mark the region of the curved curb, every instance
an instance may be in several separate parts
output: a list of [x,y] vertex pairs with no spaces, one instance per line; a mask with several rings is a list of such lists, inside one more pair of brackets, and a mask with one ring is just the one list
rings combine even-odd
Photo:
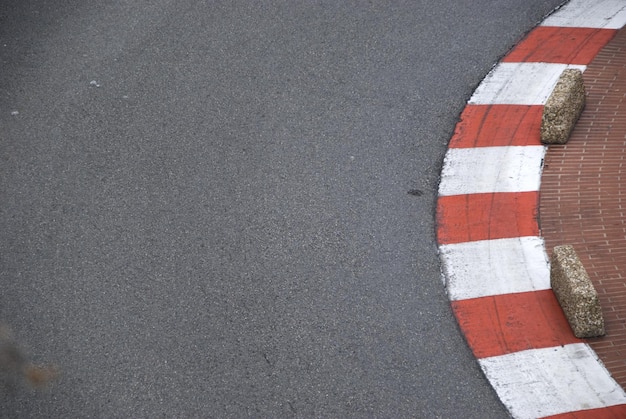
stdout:
[[475,91],[462,113],[444,160],[437,206],[437,235],[444,279],[453,311],[468,343],[486,376],[513,418],[560,417],[626,417],[626,393],[612,378],[595,353],[586,343],[574,336],[550,287],[549,263],[537,222],[539,190],[545,147],[539,142],[542,108],[564,68],[579,68],[582,72],[598,53],[626,23],[626,3],[622,0],[572,0],[543,21],[490,72]]

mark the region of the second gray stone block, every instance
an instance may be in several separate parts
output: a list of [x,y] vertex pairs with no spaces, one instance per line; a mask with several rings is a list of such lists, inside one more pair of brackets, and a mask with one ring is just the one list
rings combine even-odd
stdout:
[[605,334],[604,322],[599,301],[598,295],[585,269],[571,245],[555,246],[552,254],[550,272],[550,280],[552,288],[576,337],[581,338],[587,338],[601,336]]

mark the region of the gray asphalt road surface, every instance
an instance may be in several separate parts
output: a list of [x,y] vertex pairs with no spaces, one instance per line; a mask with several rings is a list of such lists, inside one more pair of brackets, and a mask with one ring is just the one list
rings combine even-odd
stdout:
[[442,158],[462,107],[491,66],[561,0],[395,1],[248,1],[136,0],[86,1],[0,0],[0,318],[12,328],[17,342],[32,362],[57,364],[62,374],[47,389],[35,390],[5,377],[0,388],[0,416],[30,418],[342,417],[501,418],[507,415],[468,349],[453,318],[441,281],[434,232],[435,199]]

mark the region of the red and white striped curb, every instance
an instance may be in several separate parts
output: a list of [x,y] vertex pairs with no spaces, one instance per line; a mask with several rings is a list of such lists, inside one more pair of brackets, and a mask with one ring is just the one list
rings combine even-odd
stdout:
[[537,222],[538,198],[545,147],[540,143],[539,136],[543,106],[564,69],[570,67],[583,69],[626,23],[626,0],[572,0],[547,18],[537,27],[494,68],[477,88],[463,112],[449,145],[442,170],[437,209],[437,233],[445,283],[454,313],[465,336],[482,369],[511,415],[516,418],[560,417],[593,418],[626,418],[626,393],[612,378],[593,350],[583,341],[574,336],[550,287],[549,262]]

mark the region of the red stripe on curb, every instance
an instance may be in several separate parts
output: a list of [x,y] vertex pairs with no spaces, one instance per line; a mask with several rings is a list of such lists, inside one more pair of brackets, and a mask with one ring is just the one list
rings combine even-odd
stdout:
[[437,232],[439,244],[450,244],[492,239],[538,236],[539,232],[537,220],[538,191],[530,192],[500,193],[485,193],[445,196],[440,196],[437,205]]
[[606,29],[571,27],[557,27],[541,26],[536,28],[501,61],[506,62],[540,62],[588,65],[602,48],[613,38],[617,31],[612,29]]
[[465,148],[499,146],[512,146],[541,145],[540,138],[540,131],[543,107],[538,105],[533,106],[519,105],[467,105],[460,116],[460,120],[456,127],[455,132],[449,143],[449,148]]
[[626,404],[610,406],[594,409],[571,412],[546,417],[543,419],[621,419],[626,418]]
[[582,342],[574,336],[566,319],[552,290],[542,290],[520,293],[499,295],[456,301],[451,302],[454,313],[469,345],[477,358],[483,358],[507,354],[524,350],[544,348]]

